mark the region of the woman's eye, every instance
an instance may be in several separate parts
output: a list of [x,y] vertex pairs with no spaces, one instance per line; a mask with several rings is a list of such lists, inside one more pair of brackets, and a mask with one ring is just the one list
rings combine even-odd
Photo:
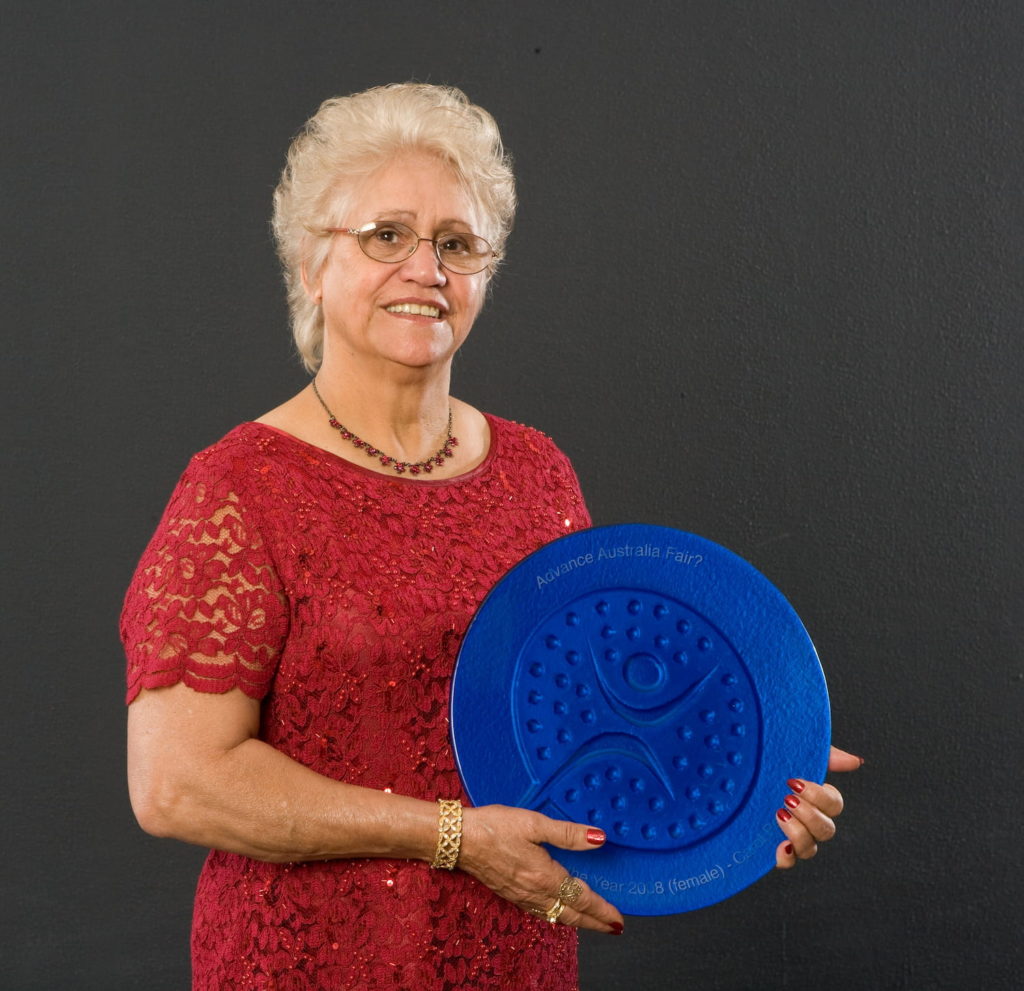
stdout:
[[441,251],[447,254],[465,254],[471,252],[471,246],[469,241],[463,237],[453,235],[449,235],[439,242],[439,246]]
[[401,240],[401,235],[399,231],[392,227],[377,227],[373,233],[374,239],[385,244],[395,244]]

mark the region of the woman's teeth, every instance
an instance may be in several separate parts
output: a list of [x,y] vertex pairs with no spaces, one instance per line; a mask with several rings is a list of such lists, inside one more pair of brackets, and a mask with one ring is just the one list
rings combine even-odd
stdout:
[[421,304],[409,303],[400,303],[387,306],[386,311],[394,313],[402,313],[427,316],[436,319],[440,317],[440,309],[434,306]]

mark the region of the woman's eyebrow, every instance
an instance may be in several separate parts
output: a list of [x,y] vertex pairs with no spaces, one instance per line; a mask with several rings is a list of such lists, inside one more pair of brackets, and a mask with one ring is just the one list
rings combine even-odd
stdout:
[[[377,212],[378,219],[398,219],[415,221],[418,218],[416,212],[404,209],[384,209]],[[437,222],[438,230],[447,230],[456,227],[464,227],[468,230],[472,230],[472,225],[460,218],[444,218]]]

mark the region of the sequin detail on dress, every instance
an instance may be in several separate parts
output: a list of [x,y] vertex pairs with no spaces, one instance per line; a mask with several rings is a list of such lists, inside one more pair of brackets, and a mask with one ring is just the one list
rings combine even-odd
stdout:
[[[501,575],[541,544],[590,523],[572,467],[547,437],[529,428],[490,416],[491,450],[483,465],[456,479],[425,481],[377,474],[265,426],[246,423],[191,461],[140,564],[126,598],[121,630],[128,658],[128,701],[141,690],[184,682],[200,692],[224,692],[236,686],[263,704],[261,737],[297,761],[337,780],[432,800],[441,795],[468,798],[461,790],[448,735],[448,687],[459,644],[474,610]],[[534,919],[461,872],[432,872],[425,862],[381,859],[274,865],[214,850],[199,877],[193,925],[193,968],[195,989],[454,988],[566,991],[576,988],[576,931]]]

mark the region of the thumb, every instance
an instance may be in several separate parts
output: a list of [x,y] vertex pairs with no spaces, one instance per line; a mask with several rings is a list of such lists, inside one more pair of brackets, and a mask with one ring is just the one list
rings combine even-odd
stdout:
[[544,841],[563,849],[574,850],[587,850],[602,846],[606,840],[606,835],[603,829],[583,824],[559,820],[550,820],[551,828],[551,837]]
[[845,772],[859,769],[865,762],[863,758],[831,746],[828,764],[828,770],[832,772]]

